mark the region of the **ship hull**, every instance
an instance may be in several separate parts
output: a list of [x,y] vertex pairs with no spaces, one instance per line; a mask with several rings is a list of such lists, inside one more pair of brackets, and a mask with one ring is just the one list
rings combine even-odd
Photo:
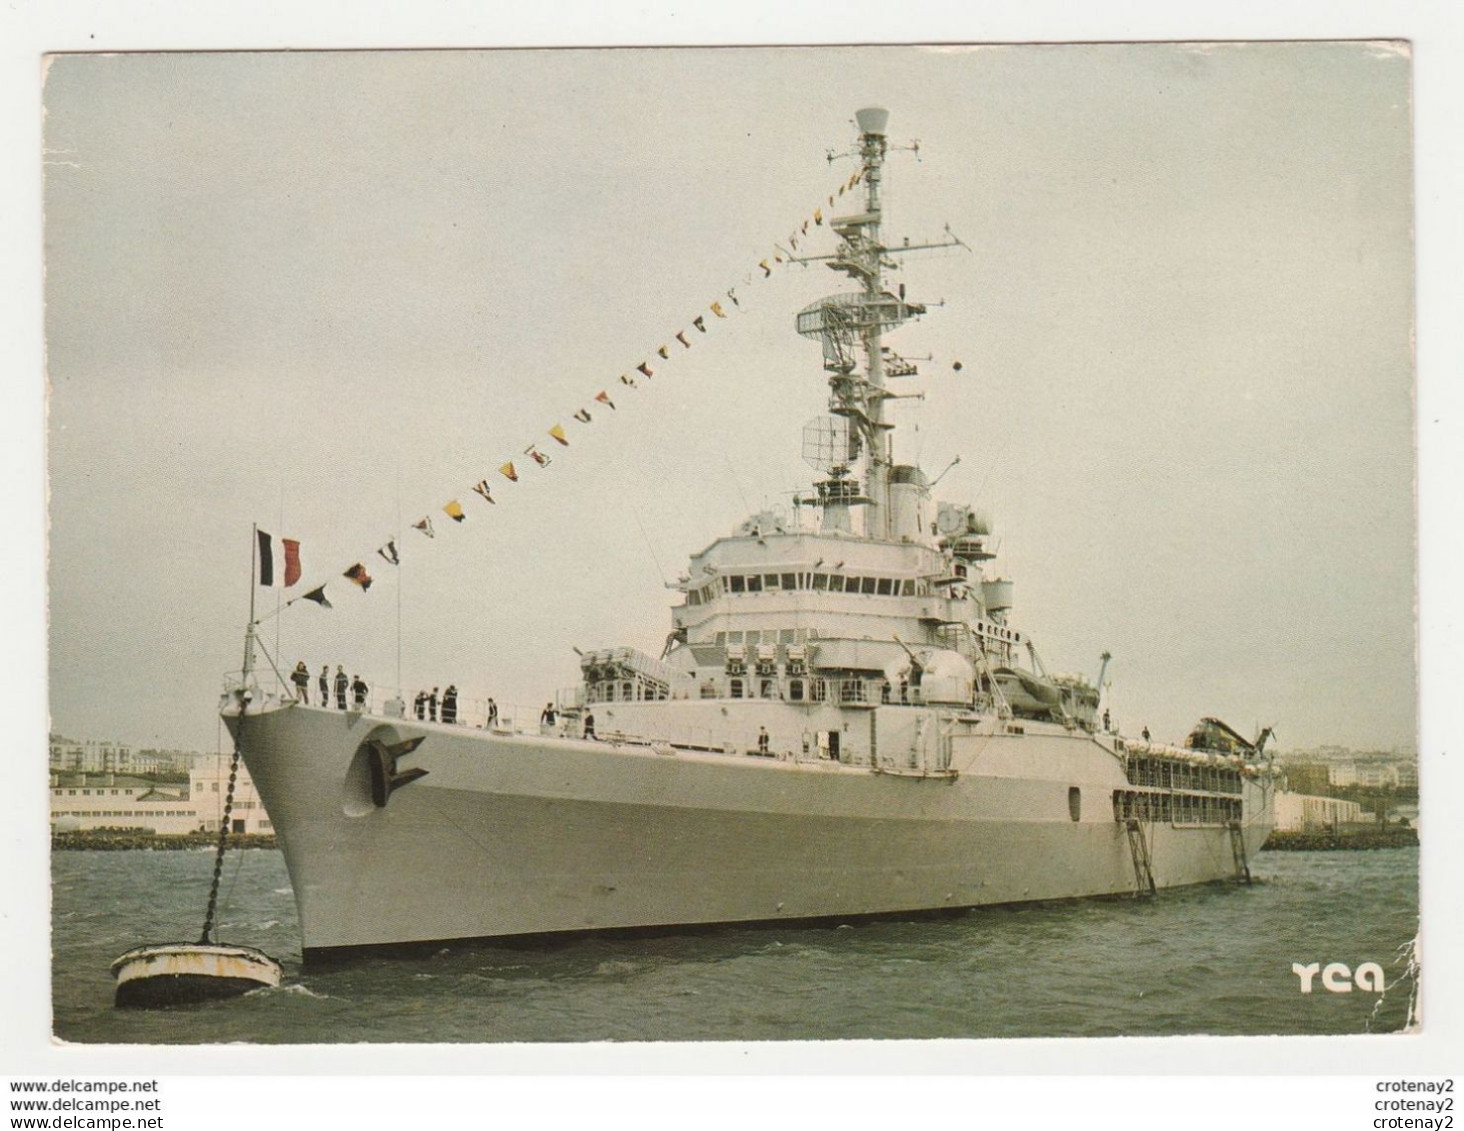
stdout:
[[[1135,892],[1142,887],[1125,827],[1114,819],[1112,794],[1126,785],[1117,760],[1086,735],[989,733],[955,745],[950,774],[893,774],[826,761],[798,761],[486,731],[276,703],[225,716],[275,828],[289,868],[308,959],[355,948],[455,939],[896,914]],[[1238,873],[1229,829],[1144,824],[1155,885],[1169,887],[1233,878]],[[1247,858],[1257,852],[1271,828],[1270,788],[1247,780],[1242,834]],[[391,764],[402,783],[388,794],[382,787],[381,752],[409,748]]]

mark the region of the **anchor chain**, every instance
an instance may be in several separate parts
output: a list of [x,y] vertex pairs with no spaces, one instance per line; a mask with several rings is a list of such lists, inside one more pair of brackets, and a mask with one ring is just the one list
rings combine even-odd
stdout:
[[219,890],[229,831],[231,814],[240,756],[239,743],[235,741],[221,821],[210,891],[200,944],[209,944],[213,942],[212,937]]

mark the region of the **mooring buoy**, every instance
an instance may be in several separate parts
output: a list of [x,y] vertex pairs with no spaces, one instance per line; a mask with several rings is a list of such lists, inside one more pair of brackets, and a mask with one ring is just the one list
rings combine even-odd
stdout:
[[250,947],[207,943],[173,943],[136,947],[117,958],[110,967],[116,980],[116,1007],[160,1007],[233,997],[258,988],[279,986],[282,974],[279,963],[263,952]]

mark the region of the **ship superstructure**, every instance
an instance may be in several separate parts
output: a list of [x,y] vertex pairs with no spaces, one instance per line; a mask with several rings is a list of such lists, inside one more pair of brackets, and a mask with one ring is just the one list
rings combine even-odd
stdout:
[[616,928],[892,914],[1024,900],[1135,892],[1248,875],[1248,860],[1271,830],[1273,775],[1263,748],[1206,719],[1184,749],[1124,739],[1099,714],[1102,679],[1051,675],[1013,620],[1013,582],[993,574],[991,525],[972,505],[936,501],[924,470],[897,460],[887,405],[918,366],[886,345],[884,335],[926,312],[885,280],[900,255],[959,242],[889,246],[881,235],[887,112],[871,107],[858,112],[861,200],[849,214],[829,218],[835,250],[801,261],[826,264],[850,285],[797,313],[796,332],[820,344],[830,412],[804,426],[803,456],[819,476],[788,515],[761,511],[690,557],[661,654],[623,645],[581,653],[582,685],[560,695],[553,725],[467,727],[408,717],[402,703],[343,712],[308,707],[247,677],[227,692],[223,711],[281,839],[299,904],[306,953],[374,944]]

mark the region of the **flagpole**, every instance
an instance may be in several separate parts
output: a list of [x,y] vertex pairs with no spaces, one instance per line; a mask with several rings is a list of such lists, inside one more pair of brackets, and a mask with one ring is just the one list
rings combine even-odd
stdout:
[[[275,612],[276,635],[275,646],[275,656],[277,661],[282,661],[283,657],[280,648],[280,638],[283,584],[276,591],[277,606]],[[281,544],[284,548],[284,537],[283,532],[285,528],[284,510],[285,504],[285,483],[282,476],[280,487],[279,529],[281,533]]]
[[255,624],[256,563],[258,543],[257,522],[251,525],[251,548],[250,552],[251,570],[249,622],[247,626],[242,671],[243,681],[246,685],[252,669],[252,642]]
[[[398,560],[397,567],[397,580],[396,653],[396,676],[397,694],[400,700],[405,704],[405,694],[402,684],[402,604],[403,568]],[[395,537],[399,543],[401,539],[400,469],[399,462],[396,471],[396,530]],[[394,545],[393,552],[399,559],[401,553]]]

